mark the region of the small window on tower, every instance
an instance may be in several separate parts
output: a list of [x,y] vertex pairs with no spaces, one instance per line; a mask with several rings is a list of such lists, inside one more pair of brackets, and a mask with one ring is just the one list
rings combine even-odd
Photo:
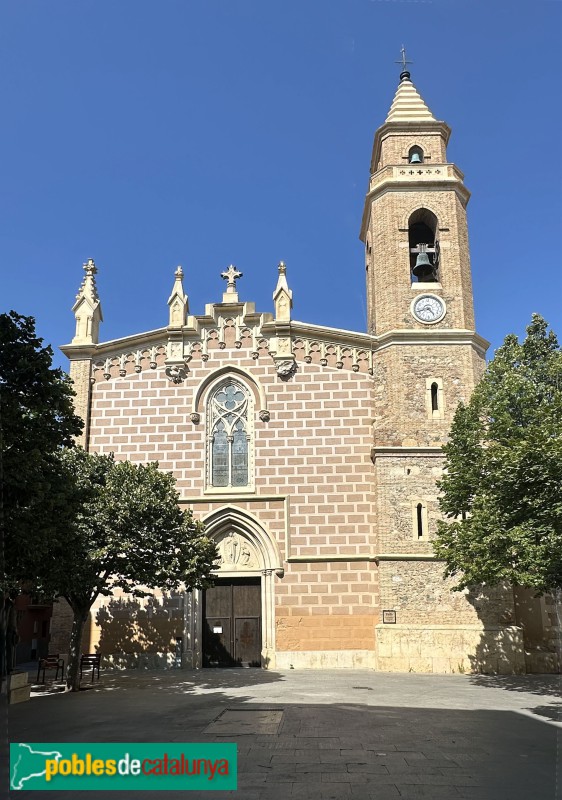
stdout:
[[434,381],[431,385],[431,406],[432,412],[436,412],[439,408],[438,397],[438,385]]
[[420,540],[423,536],[424,531],[423,528],[423,507],[422,503],[418,503],[416,507],[416,520],[417,536]]
[[416,145],[410,148],[408,156],[408,160],[410,164],[419,164],[423,163],[424,159],[424,154],[422,148]]
[[444,406],[443,379],[438,377],[431,377],[426,379],[426,408],[428,419],[444,419]]
[[428,508],[426,503],[423,498],[419,498],[412,501],[412,531],[414,540],[419,541],[428,539]]

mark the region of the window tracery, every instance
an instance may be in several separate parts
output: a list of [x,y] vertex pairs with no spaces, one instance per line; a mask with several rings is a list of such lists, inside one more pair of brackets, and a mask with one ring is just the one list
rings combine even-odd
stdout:
[[211,488],[244,487],[250,485],[250,453],[251,441],[250,428],[252,404],[250,392],[244,385],[230,377],[218,385],[209,397],[207,418],[208,422],[208,483]]

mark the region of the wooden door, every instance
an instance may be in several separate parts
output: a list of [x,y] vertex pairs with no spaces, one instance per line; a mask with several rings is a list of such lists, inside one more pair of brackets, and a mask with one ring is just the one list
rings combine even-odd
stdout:
[[204,598],[203,651],[203,667],[261,667],[261,586],[259,578],[239,579],[218,579],[216,585],[205,591]]

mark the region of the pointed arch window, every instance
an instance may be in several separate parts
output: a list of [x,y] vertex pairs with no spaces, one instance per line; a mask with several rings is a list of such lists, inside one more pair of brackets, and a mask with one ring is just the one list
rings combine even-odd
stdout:
[[210,488],[233,488],[248,487],[251,483],[251,435],[252,401],[251,393],[241,382],[228,378],[220,383],[209,396],[207,411],[208,433],[208,484]]

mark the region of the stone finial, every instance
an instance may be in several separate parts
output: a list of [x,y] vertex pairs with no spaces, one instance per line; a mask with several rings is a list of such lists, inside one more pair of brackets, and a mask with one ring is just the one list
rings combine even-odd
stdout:
[[76,332],[71,344],[97,344],[99,340],[99,323],[103,320],[101,307],[95,279],[97,269],[93,259],[89,259],[83,266],[85,274],[72,308],[76,321]]
[[227,281],[227,285],[226,292],[223,293],[223,303],[235,303],[239,302],[236,284],[236,280],[243,277],[243,273],[238,270],[235,266],[231,264],[226,271],[221,272],[221,277]]
[[186,316],[189,310],[188,296],[185,294],[183,286],[183,269],[179,265],[175,271],[175,280],[171,294],[168,300],[169,312],[169,327],[180,328],[184,326],[186,322]]
[[292,298],[292,291],[289,289],[286,276],[286,265],[282,260],[278,265],[278,280],[276,288],[273,294],[273,298],[275,307],[275,317],[276,321],[287,322],[291,320]]

